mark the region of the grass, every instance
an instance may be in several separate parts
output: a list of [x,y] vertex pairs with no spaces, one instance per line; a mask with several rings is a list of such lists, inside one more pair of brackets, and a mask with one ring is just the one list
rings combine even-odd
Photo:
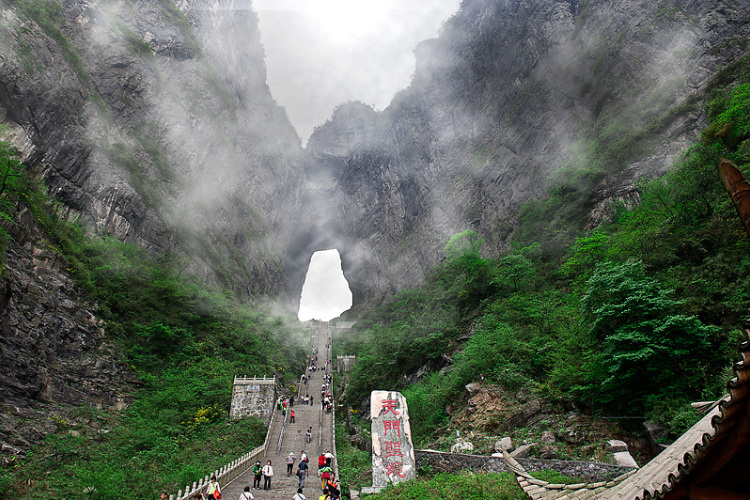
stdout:
[[366,497],[372,500],[524,500],[528,498],[520,487],[511,473],[493,474],[478,474],[466,472],[455,474],[438,474],[429,479],[418,479],[390,487],[380,493]]
[[[85,489],[92,500],[121,498],[123,485],[128,485],[129,498],[154,498],[161,488],[174,492],[264,442],[266,427],[256,420],[229,421],[227,415],[232,392],[232,378],[237,373],[268,375],[304,370],[303,336],[291,323],[271,314],[261,306],[244,303],[183,274],[180,260],[172,256],[154,255],[141,248],[109,238],[87,238],[79,225],[58,218],[55,205],[40,182],[25,190],[20,202],[28,205],[45,237],[36,245],[47,245],[67,261],[70,274],[89,303],[98,303],[97,316],[107,322],[105,340],[136,383],[129,384],[124,395],[130,406],[126,409],[82,407],[58,407],[54,416],[40,412],[37,419],[43,427],[51,425],[55,428],[27,456],[0,470],[0,486],[10,497],[34,500],[77,498]],[[130,163],[135,160],[119,148],[112,151]],[[7,191],[0,200],[14,201]]]

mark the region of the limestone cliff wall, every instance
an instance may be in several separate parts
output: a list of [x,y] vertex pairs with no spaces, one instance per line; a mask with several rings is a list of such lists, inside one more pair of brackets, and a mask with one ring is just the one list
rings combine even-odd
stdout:
[[193,272],[242,296],[289,295],[284,272],[283,251],[291,235],[286,216],[297,211],[301,179],[297,164],[302,147],[283,110],[273,100],[265,81],[265,65],[256,16],[248,0],[203,1],[71,1],[49,2],[50,12],[41,13],[11,2],[0,4],[0,116],[3,122],[22,126],[33,145],[27,162],[43,164],[49,191],[66,206],[70,217],[79,217],[89,228],[158,250],[185,254]]
[[[2,133],[20,152],[23,162],[42,172],[50,194],[59,202],[62,215],[80,220],[92,233],[105,233],[159,252],[181,255],[189,271],[244,298],[282,297],[290,301],[282,253],[292,234],[286,217],[297,212],[302,178],[297,169],[301,143],[281,108],[275,104],[265,83],[265,68],[256,17],[248,1],[120,1],[41,1],[0,1],[0,121],[11,129]],[[22,205],[16,223],[7,228],[11,233],[0,284],[0,420],[0,457],[5,463],[26,452],[31,445],[73,418],[71,409],[82,404],[124,409],[138,382],[108,338],[105,325],[68,275],[67,265],[47,243],[33,216]]]
[[441,249],[452,234],[470,228],[480,233],[492,254],[504,249],[523,201],[546,194],[549,175],[575,157],[585,165],[586,132],[619,136],[659,119],[661,124],[648,136],[649,146],[641,156],[618,165],[597,165],[606,173],[598,190],[599,202],[630,193],[637,178],[664,173],[705,125],[700,103],[693,99],[717,70],[745,53],[750,32],[750,3],[707,0],[654,1],[464,0],[459,12],[445,24],[438,38],[424,42],[416,48],[417,65],[411,86],[396,95],[389,107],[379,114],[356,102],[342,106],[312,135],[306,151],[305,170],[308,181],[301,201],[309,218],[300,221],[289,259],[313,249],[338,246],[357,301],[377,301],[419,281],[426,270],[441,259]]
[[0,463],[6,464],[25,455],[29,448],[50,433],[78,418],[71,415],[71,408],[82,405],[119,409],[127,407],[139,382],[133,371],[125,363],[122,354],[106,335],[106,323],[97,316],[96,304],[85,301],[84,295],[68,275],[68,265],[59,254],[45,244],[40,227],[26,206],[21,204],[15,224],[6,226],[12,239],[9,243],[0,284],[0,363],[3,367],[0,377]]

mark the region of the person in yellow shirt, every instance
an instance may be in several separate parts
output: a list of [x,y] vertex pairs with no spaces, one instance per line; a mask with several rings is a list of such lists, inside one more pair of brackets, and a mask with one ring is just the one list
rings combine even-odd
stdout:
[[217,480],[216,476],[212,476],[207,488],[206,495],[209,499],[213,499],[221,495],[219,484]]

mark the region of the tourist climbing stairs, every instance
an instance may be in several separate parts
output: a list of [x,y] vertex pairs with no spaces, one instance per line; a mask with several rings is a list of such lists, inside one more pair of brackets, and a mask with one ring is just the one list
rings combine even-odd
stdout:
[[[335,455],[333,424],[334,413],[325,412],[321,403],[321,388],[324,382],[324,374],[331,374],[331,363],[326,364],[326,360],[331,360],[330,331],[322,328],[314,337],[314,345],[318,350],[317,370],[313,372],[309,371],[311,378],[307,385],[301,384],[293,407],[288,409],[285,416],[281,411],[275,410],[270,425],[265,451],[258,459],[264,466],[270,459],[274,472],[270,490],[264,492],[261,478],[261,489],[251,489],[253,496],[260,500],[291,500],[298,488],[298,479],[295,474],[301,453],[305,452],[309,459],[309,474],[305,481],[304,494],[309,499],[317,499],[321,494],[321,481],[318,471],[317,463],[319,454],[330,450]],[[245,486],[253,487],[253,476],[251,468],[226,485],[221,483],[223,500],[238,500]],[[292,474],[288,477],[286,459],[290,451],[297,457]],[[313,396],[313,405],[301,405],[301,396],[306,393]],[[306,440],[306,430],[312,426],[312,438],[309,444]],[[334,457],[332,467],[338,477],[338,466]],[[292,408],[295,412],[295,422],[291,423],[290,415]]]

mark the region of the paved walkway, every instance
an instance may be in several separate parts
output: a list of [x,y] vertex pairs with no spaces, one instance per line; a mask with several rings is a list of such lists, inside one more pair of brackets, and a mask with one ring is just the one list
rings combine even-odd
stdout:
[[[320,395],[326,359],[331,359],[331,350],[326,346],[331,333],[322,327],[314,337],[314,347],[318,348],[317,370],[311,373],[311,379],[307,386],[301,385],[302,391],[314,396],[314,405],[298,405],[299,394],[295,395],[295,424],[291,423],[287,420],[282,443],[278,457],[277,452],[280,435],[284,426],[284,418],[280,412],[274,412],[274,418],[272,422],[265,457],[260,461],[263,466],[271,459],[274,472],[270,490],[250,490],[257,500],[291,500],[297,491],[298,483],[297,475],[287,476],[286,457],[291,450],[297,458],[294,467],[295,472],[302,450],[306,452],[309,458],[310,471],[303,491],[308,500],[317,499],[321,494],[321,480],[317,471],[317,458],[321,452],[329,450],[333,452],[332,414],[327,414],[322,411]],[[249,470],[227,485],[222,485],[222,500],[238,500],[245,486],[253,486],[253,470]],[[306,429],[312,427],[312,440],[310,444],[306,444]],[[326,373],[331,373],[330,363]],[[261,478],[261,489],[264,482]]]

